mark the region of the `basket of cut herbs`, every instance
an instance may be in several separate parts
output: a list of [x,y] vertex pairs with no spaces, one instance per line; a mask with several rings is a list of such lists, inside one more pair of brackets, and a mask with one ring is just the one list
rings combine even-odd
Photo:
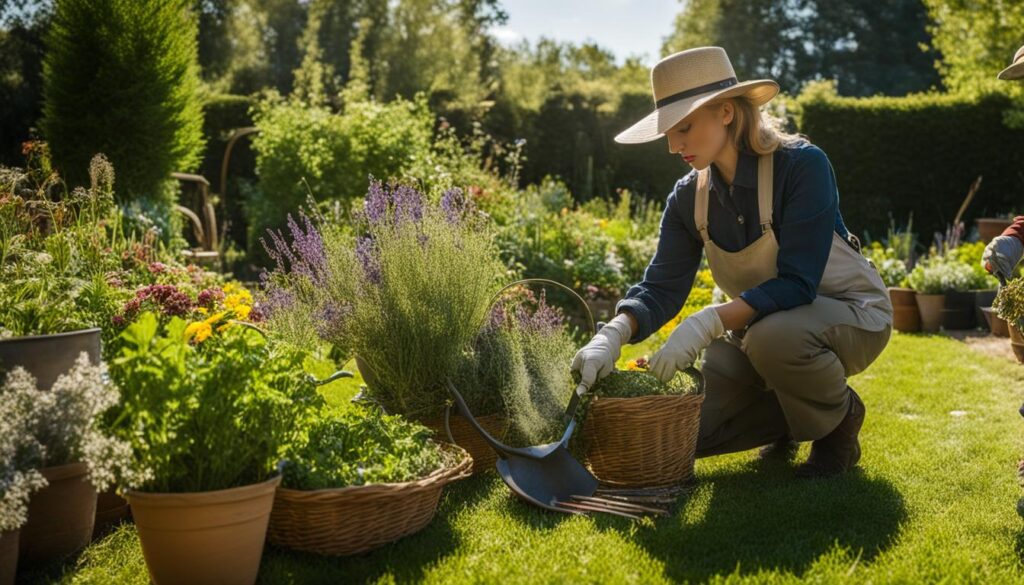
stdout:
[[704,399],[704,380],[700,371],[692,367],[677,373],[668,383],[664,383],[646,369],[646,360],[640,359],[629,363],[626,370],[616,370],[596,382],[585,397],[583,408],[582,446],[586,463],[592,472],[603,484],[620,487],[648,487],[677,485],[690,479],[693,472],[701,405]]
[[267,537],[274,546],[326,555],[355,555],[394,541],[423,529],[434,519],[444,485],[469,476],[473,460],[465,450],[455,445],[432,441],[429,429],[396,415],[386,415],[375,407],[356,407],[330,413],[312,426],[305,441],[291,447],[281,467],[283,480],[276,494]]

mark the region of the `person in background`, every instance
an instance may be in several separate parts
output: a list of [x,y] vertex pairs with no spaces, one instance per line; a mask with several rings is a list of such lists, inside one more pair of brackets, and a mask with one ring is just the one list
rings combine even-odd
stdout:
[[[1011,277],[1016,266],[1024,255],[1024,216],[1015,216],[1013,223],[987,245],[983,253],[982,260],[983,267],[990,273],[1007,279]],[[1012,63],[998,74],[998,79],[1005,80],[1017,80],[1024,79],[1024,45],[1015,52]]]

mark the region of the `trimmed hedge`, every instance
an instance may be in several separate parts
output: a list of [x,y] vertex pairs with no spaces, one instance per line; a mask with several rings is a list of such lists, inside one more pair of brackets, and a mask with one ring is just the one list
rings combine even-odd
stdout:
[[976,176],[983,175],[982,185],[963,217],[969,234],[975,218],[1013,211],[1024,212],[1024,131],[1010,129],[1003,124],[1003,113],[1014,105],[1006,96],[992,94],[976,98],[942,94],[920,94],[901,97],[844,98],[819,94],[799,101],[802,110],[798,118],[800,130],[828,154],[837,175],[841,208],[846,225],[859,236],[867,229],[874,238],[885,234],[891,212],[898,224],[905,223],[910,212],[921,242],[927,245],[935,231],[943,231],[954,217]]

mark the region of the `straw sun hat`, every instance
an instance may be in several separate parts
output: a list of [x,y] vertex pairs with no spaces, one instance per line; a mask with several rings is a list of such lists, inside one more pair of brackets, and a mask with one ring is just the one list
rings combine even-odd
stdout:
[[998,79],[1005,80],[1015,80],[1024,78],[1024,45],[1017,50],[1015,54],[1011,65],[1007,67],[998,74]]
[[766,79],[739,81],[724,49],[720,47],[700,47],[676,53],[662,59],[651,69],[651,81],[656,110],[651,113],[616,136],[615,141],[621,143],[641,143],[655,140],[688,115],[703,105],[716,99],[745,95],[758,107],[777,95],[780,86],[774,81]]

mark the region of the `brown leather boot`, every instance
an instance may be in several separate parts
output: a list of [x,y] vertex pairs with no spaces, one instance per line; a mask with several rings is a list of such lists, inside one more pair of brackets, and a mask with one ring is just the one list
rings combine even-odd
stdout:
[[788,462],[792,460],[797,455],[799,448],[799,443],[794,440],[790,435],[786,434],[767,445],[760,448],[758,455],[758,460],[766,460]]
[[845,417],[835,429],[824,437],[813,442],[808,460],[797,468],[795,476],[803,478],[816,478],[833,476],[847,471],[856,465],[860,458],[861,452],[858,437],[866,412],[865,406],[856,392],[848,386],[851,396],[850,407]]

